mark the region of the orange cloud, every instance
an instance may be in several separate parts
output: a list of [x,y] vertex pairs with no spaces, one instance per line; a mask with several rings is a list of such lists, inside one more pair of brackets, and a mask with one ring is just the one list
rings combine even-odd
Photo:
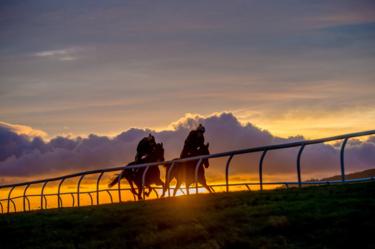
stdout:
[[0,126],[8,129],[19,135],[25,135],[29,137],[40,137],[46,139],[48,138],[48,134],[45,132],[41,130],[32,128],[32,127],[24,125],[16,124],[12,124],[0,121]]

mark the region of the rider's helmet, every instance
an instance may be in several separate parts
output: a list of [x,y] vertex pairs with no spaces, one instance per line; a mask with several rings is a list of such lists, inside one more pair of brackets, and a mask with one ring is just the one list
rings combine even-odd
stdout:
[[149,134],[147,138],[147,141],[151,142],[155,142],[155,137],[153,135]]
[[202,133],[206,132],[205,131],[205,127],[201,124],[199,124],[198,128],[197,126],[197,131],[198,131]]

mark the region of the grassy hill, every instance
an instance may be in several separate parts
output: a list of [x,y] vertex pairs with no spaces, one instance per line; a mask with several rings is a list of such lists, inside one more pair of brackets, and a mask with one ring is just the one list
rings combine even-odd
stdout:
[[[356,172],[349,174],[347,174],[345,178],[348,180],[351,179],[366,178],[371,177],[375,177],[375,169],[367,169],[367,170]],[[337,180],[341,180],[341,175],[338,175],[330,177],[322,179],[320,180],[324,181]]]
[[79,208],[70,208],[59,210],[49,210],[22,214],[0,215],[0,248],[177,248],[181,249],[186,248],[375,248],[375,241],[373,233],[375,229],[375,182],[358,184],[312,187],[300,189],[278,190],[259,192],[246,192],[224,193],[210,195],[186,196],[168,199]]

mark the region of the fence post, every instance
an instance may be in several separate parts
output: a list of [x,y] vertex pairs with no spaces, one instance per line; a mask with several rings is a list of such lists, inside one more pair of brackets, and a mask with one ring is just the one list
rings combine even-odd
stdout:
[[74,195],[75,194],[71,193],[72,201],[72,207],[74,207],[75,201]]
[[301,181],[301,159],[302,153],[305,147],[305,144],[303,144],[300,148],[298,152],[297,159],[297,173],[298,185],[301,189],[302,186]]
[[168,168],[167,173],[167,177],[166,182],[168,185],[168,197],[170,197],[170,175],[172,171],[175,164],[175,161],[172,161],[172,163],[170,167]]
[[226,163],[226,172],[225,170],[226,178],[226,192],[229,192],[229,169],[230,163],[232,159],[234,156],[235,155],[231,154]]
[[61,185],[62,185],[66,178],[62,178],[58,186],[58,208],[61,208],[62,206],[62,198],[60,196],[61,189]]
[[[12,199],[10,200],[13,206],[14,210],[14,212],[17,212],[16,205],[15,203]],[[8,213],[9,213],[9,212],[8,211]]]
[[92,207],[93,205],[93,199],[91,193],[92,192],[88,192],[90,198],[91,204]]
[[99,184],[102,177],[104,173],[103,171],[102,171],[99,176],[97,180],[96,187],[97,202],[97,204],[98,206],[100,202],[99,201]]
[[349,138],[345,138],[341,146],[340,154],[340,158],[341,172],[341,176],[342,182],[345,182],[345,170],[344,159],[344,155],[345,147]]
[[47,198],[44,194],[43,197],[45,204],[46,209],[48,207],[48,203]]
[[201,157],[198,161],[198,162],[195,167],[195,174],[196,190],[196,194],[198,194],[198,174],[199,168],[202,162],[202,158]]
[[121,170],[120,174],[118,176],[119,180],[118,178],[118,193],[119,203],[123,202],[122,201],[121,192],[121,182],[123,170]]
[[110,190],[106,190],[106,191],[108,194],[110,198],[111,204],[113,204],[113,198],[111,192],[110,194]]
[[263,189],[263,162],[265,157],[267,153],[267,149],[265,150],[264,150],[261,156],[259,163],[259,179],[260,191],[264,190]]
[[28,204],[28,211],[32,210],[31,209],[30,201],[28,197],[26,195],[26,199]]
[[10,202],[11,202],[10,198],[11,194],[15,187],[14,185],[10,190],[8,194],[8,198],[7,213],[11,212],[10,211]]
[[77,206],[80,207],[80,186],[81,182],[85,176],[86,175],[81,175],[81,177],[79,179],[77,186]]
[[23,195],[23,211],[26,212],[26,194],[28,187],[29,189],[30,184],[27,184],[24,190]]
[[[44,208],[44,206],[43,202],[45,197],[44,195],[44,191],[45,187],[49,181],[45,181],[43,184],[41,192],[41,210],[45,209]],[[46,202],[46,208],[47,206],[47,200]]]

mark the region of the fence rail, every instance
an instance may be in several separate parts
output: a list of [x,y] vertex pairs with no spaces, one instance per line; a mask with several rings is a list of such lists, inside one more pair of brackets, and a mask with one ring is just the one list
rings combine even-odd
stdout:
[[[0,198],[0,209],[1,213],[10,213],[13,206],[13,213],[19,210],[26,211],[30,210],[30,197],[40,197],[40,209],[48,208],[47,196],[57,196],[57,203],[59,208],[63,207],[63,200],[62,196],[71,195],[73,207],[77,201],[77,207],[81,206],[80,199],[81,195],[86,194],[89,196],[91,205],[94,205],[94,194],[96,197],[96,205],[100,205],[100,193],[106,192],[110,199],[111,203],[114,203],[112,193],[117,191],[118,197],[118,202],[122,202],[122,197],[121,192],[130,190],[127,188],[121,188],[121,183],[119,180],[117,189],[99,189],[100,182],[104,173],[120,171],[126,167],[127,169],[136,168],[145,168],[142,178],[142,188],[144,191],[145,179],[146,173],[150,167],[157,167],[163,164],[172,164],[166,175],[169,179],[171,170],[177,162],[197,161],[195,168],[195,192],[199,194],[198,177],[198,170],[203,160],[217,158],[227,158],[225,169],[225,184],[210,185],[211,188],[224,187],[228,193],[230,186],[244,186],[250,190],[250,186],[258,186],[262,192],[264,185],[283,185],[287,187],[293,185],[300,187],[304,185],[319,184],[327,184],[344,183],[375,180],[374,178],[362,178],[350,180],[346,180],[345,175],[345,148],[347,143],[350,138],[367,136],[375,134],[375,130],[368,130],[370,131],[359,132],[324,138],[311,140],[304,140],[296,142],[264,146],[224,152],[207,155],[167,161],[109,168],[86,171],[62,176],[13,184],[0,185],[0,190],[4,189],[8,189],[7,198]],[[341,181],[302,181],[301,172],[301,160],[304,149],[309,145],[317,144],[342,140],[340,151],[340,163]],[[299,147],[296,159],[296,168],[297,180],[294,182],[263,182],[263,163],[269,151],[285,149],[294,147]],[[229,183],[229,171],[232,159],[238,155],[255,153],[262,152],[261,156],[259,160],[259,182],[253,183]],[[81,182],[87,175],[98,175],[96,179],[96,191],[81,191]],[[61,188],[64,182],[68,179],[73,179],[78,177],[77,186],[77,190],[73,192],[61,192]],[[58,182],[58,188],[57,193],[48,194],[44,192],[47,184],[53,182]],[[26,194],[31,185],[42,184],[41,190],[40,194]],[[10,196],[16,187],[24,187],[23,195],[14,197]],[[18,208],[14,200],[22,198],[22,209]],[[157,190],[158,188],[154,188],[155,195],[159,197]],[[6,212],[3,204],[5,201],[6,205]]]

